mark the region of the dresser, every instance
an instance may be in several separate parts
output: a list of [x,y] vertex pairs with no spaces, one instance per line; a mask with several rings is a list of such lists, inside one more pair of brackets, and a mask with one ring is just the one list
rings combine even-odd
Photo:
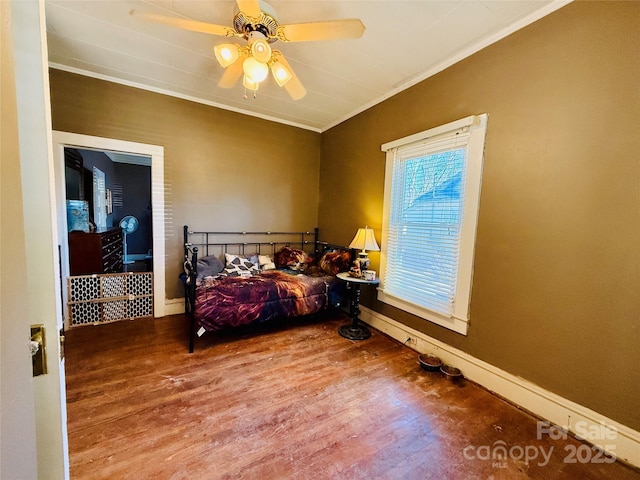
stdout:
[[118,273],[123,271],[123,237],[122,230],[118,228],[109,229],[90,233],[75,231],[69,232],[69,245],[70,273],[72,276],[93,274],[110,273]]

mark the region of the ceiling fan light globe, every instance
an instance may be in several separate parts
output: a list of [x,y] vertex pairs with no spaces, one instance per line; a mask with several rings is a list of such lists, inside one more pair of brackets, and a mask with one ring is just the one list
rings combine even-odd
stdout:
[[250,78],[253,82],[258,83],[262,81],[267,77],[269,69],[267,65],[258,61],[254,57],[250,57],[245,59],[243,63],[243,69],[245,76]]
[[224,68],[234,63],[239,57],[238,46],[233,44],[222,44],[214,47],[214,54],[216,58],[220,65]]
[[270,59],[272,53],[271,48],[268,43],[264,40],[256,40],[251,46],[251,52],[253,57],[258,61],[262,63],[267,63]]
[[272,74],[277,84],[282,88],[292,78],[293,74],[288,68],[278,61],[275,61],[271,68]]

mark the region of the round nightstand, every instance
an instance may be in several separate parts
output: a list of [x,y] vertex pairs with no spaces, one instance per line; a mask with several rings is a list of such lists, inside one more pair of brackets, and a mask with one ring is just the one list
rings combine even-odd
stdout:
[[372,280],[367,280],[350,276],[348,272],[337,273],[337,277],[347,282],[351,290],[350,311],[350,316],[352,320],[351,324],[345,325],[339,327],[339,334],[345,338],[353,340],[362,340],[370,337],[371,333],[366,325],[362,323],[358,317],[360,313],[359,305],[360,299],[360,285],[376,285],[380,283],[378,279]]

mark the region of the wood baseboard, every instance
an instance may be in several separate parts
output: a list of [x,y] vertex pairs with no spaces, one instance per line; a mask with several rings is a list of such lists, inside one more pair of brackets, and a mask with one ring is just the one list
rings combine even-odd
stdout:
[[403,343],[410,337],[417,340],[408,346],[420,353],[434,353],[446,363],[453,364],[461,370],[466,378],[528,411],[538,417],[564,429],[594,445],[598,446],[621,461],[638,468],[640,464],[640,432],[632,429],[583,406],[544,389],[524,379],[509,373],[442,342],[410,328],[403,324],[361,305],[361,319],[378,330]]
[[164,314],[167,315],[185,314],[185,303],[184,298],[176,298],[174,299],[165,299],[164,303],[165,307]]

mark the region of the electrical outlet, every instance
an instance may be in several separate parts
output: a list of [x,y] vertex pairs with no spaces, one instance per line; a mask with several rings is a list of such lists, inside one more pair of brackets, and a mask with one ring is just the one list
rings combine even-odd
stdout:
[[417,345],[417,339],[414,337],[409,336],[406,342],[404,343],[410,347],[411,347],[415,348]]

